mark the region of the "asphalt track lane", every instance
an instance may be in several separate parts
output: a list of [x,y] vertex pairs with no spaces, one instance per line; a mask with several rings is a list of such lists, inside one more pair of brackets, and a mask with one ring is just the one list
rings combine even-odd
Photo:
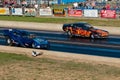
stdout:
[[[39,32],[34,31],[26,30],[32,33],[35,33],[36,35],[41,37],[41,36],[45,38],[46,37],[52,37],[47,39],[49,40],[51,44],[51,46],[50,50],[52,51],[67,52],[81,54],[95,55],[100,56],[115,57],[120,58],[120,48],[116,49],[118,48],[112,48],[116,46],[116,44],[112,43],[113,45],[114,46],[108,45],[108,47],[104,47],[104,43],[109,42],[110,42],[108,38],[107,42],[106,40],[98,40],[92,41],[89,39],[88,39],[80,38],[82,39],[78,38],[80,39],[76,38],[75,39],[73,38],[72,40],[68,39],[68,38],[64,33],[60,33],[62,32],[56,34],[55,32],[37,31]],[[2,39],[0,39],[0,44],[2,45],[6,45],[5,39],[0,38]],[[115,38],[114,36],[114,40],[117,40],[114,42],[118,43],[117,42],[120,38]],[[62,36],[63,42],[58,42],[61,41],[60,39]],[[96,44],[97,42],[98,46],[94,46],[92,45]],[[89,44],[87,43],[91,43],[91,45],[86,45],[84,44]],[[100,46],[102,42],[103,47],[100,47],[99,44]],[[2,35],[2,29],[0,32]],[[53,39],[52,41],[51,42],[50,39]],[[59,41],[57,42],[54,41],[57,40]],[[78,44],[78,43],[82,43],[83,44]],[[111,40],[112,42],[112,38],[110,38]],[[76,42],[76,44],[72,44],[74,43]],[[120,46],[119,44],[118,47]],[[54,39],[55,38],[56,38],[55,40]],[[78,40],[75,40],[76,39]]]
[[[86,38],[79,38],[81,37],[75,38],[68,38],[68,36],[63,32],[53,32],[49,31],[51,32],[47,31],[49,32],[45,31],[40,31],[26,30],[27,31],[31,33],[35,34],[40,37],[48,39],[59,40],[70,41],[84,43],[92,43],[96,44],[94,43],[103,44],[107,44],[120,45],[120,36],[115,37],[117,36],[109,36],[109,38],[107,39],[99,39],[93,40]],[[1,36],[3,34],[3,30],[1,27],[0,34]]]
[[[102,48],[96,47],[86,46],[74,45],[68,44],[64,44],[54,43],[50,42],[51,45],[49,46],[51,46],[49,50],[52,51],[66,52],[80,54],[84,54],[97,56],[112,57],[116,58],[120,58],[120,49],[116,49]],[[7,45],[5,41],[5,39],[0,39],[0,44],[3,45]]]
[[58,51],[67,52],[80,54],[84,54],[98,56],[112,57],[120,58],[120,50],[116,49],[114,49],[102,48],[87,46],[88,47],[80,46],[66,45],[62,44],[56,45],[58,44],[52,44],[51,46],[51,50]]
[[[74,42],[85,43],[100,44],[113,45],[118,45],[119,47],[120,43],[120,38],[117,37],[117,38],[111,36],[107,39],[97,39],[95,40],[87,38],[79,38],[81,37],[75,38],[68,38],[68,36],[63,32],[58,32],[60,33],[53,32],[39,31],[35,32],[37,31],[26,30],[29,32],[35,34],[40,37],[43,38],[49,39],[52,40],[57,40],[68,41],[72,42],[70,41]],[[3,32],[2,33],[2,29],[0,32],[1,36]]]

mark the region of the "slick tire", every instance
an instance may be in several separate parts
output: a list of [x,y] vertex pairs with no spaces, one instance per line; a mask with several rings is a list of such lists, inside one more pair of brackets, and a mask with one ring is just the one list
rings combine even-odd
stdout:
[[13,44],[12,40],[8,37],[7,36],[6,41],[9,46],[12,46]]
[[32,48],[35,48],[35,44],[33,42],[32,44]]
[[91,34],[90,37],[91,39],[95,39],[95,38],[94,34]]
[[49,43],[45,49],[49,50],[50,49],[50,45]]
[[71,31],[67,31],[67,34],[70,38],[73,37],[73,33],[72,35]]

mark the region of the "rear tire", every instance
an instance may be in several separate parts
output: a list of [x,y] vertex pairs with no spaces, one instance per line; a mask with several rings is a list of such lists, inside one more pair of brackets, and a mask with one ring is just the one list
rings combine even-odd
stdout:
[[73,37],[73,33],[72,35],[71,31],[67,31],[67,35],[70,37]]
[[13,41],[8,37],[7,36],[6,41],[9,46],[12,46],[13,45]]

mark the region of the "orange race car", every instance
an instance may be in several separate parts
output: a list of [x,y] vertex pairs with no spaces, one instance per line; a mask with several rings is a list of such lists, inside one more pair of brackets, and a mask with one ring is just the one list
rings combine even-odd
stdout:
[[94,28],[94,27],[87,23],[83,22],[79,22],[77,23],[63,24],[63,29],[66,33],[67,31],[68,36],[71,37],[75,36],[88,37],[93,39],[96,38],[107,38],[109,36],[109,32],[104,30]]

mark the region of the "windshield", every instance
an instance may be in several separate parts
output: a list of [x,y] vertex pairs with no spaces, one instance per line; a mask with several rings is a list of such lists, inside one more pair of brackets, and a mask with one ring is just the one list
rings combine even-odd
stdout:
[[44,42],[45,40],[44,39],[36,38],[34,40],[39,43],[40,42]]
[[85,24],[85,26],[90,28],[93,27],[89,24]]

